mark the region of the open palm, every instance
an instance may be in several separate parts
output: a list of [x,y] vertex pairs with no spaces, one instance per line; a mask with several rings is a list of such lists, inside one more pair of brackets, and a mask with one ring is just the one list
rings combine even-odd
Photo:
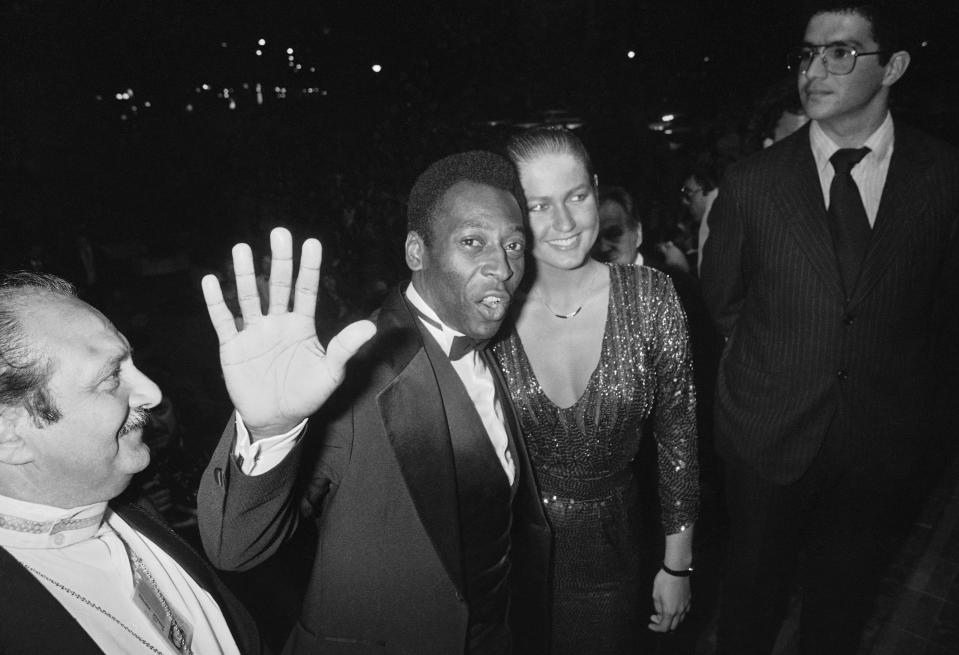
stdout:
[[202,286],[209,314],[219,340],[221,366],[230,398],[249,430],[253,440],[286,432],[318,409],[342,381],[345,363],[376,331],[370,321],[359,321],[348,326],[329,342],[328,350],[324,350],[317,337],[314,322],[322,249],[317,239],[307,239],[303,246],[292,311],[289,307],[292,279],[292,237],[286,229],[278,228],[271,232],[272,263],[270,272],[268,313],[263,315],[256,285],[252,253],[245,243],[233,247],[233,262],[242,320],[240,329],[224,301],[219,281],[210,274],[203,279]]

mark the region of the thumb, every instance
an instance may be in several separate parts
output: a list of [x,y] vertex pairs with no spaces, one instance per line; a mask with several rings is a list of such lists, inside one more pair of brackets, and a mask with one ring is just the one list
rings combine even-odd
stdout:
[[347,361],[375,334],[376,328],[374,324],[366,319],[350,324],[338,333],[328,344],[326,356],[331,371],[335,371],[338,379]]

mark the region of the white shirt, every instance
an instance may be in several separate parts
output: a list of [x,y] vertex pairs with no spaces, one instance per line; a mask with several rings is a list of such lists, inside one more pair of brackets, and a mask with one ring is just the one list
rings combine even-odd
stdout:
[[[0,545],[18,560],[96,604],[159,651],[173,655],[178,653],[133,601],[134,581],[127,546],[140,557],[169,605],[193,627],[192,648],[196,655],[239,655],[239,650],[218,604],[209,593],[200,587],[182,567],[157,545],[137,532],[103,503],[65,509],[31,503],[0,495]],[[109,617],[31,571],[38,580],[74,618],[107,655],[125,655],[147,651],[143,644]]]
[[[484,360],[474,351],[458,360],[450,362],[462,382],[479,415],[510,484],[515,481],[515,467],[509,445],[502,407],[496,393],[493,375],[488,369]],[[240,463],[241,470],[248,475],[260,475],[272,469],[293,449],[303,432],[306,420],[287,433],[252,443],[238,411],[236,417],[237,438],[233,453]],[[422,313],[439,324],[439,329],[425,320],[419,319],[448,356],[454,336],[464,336],[444,324],[410,283],[406,292],[407,299]]]
[[[451,364],[463,383],[469,396],[481,419],[503,469],[512,485],[515,478],[515,466],[509,448],[509,443],[501,404],[496,395],[494,379],[483,358],[474,350],[458,360],[451,360]],[[410,303],[426,316],[440,324],[439,329],[428,321],[420,319],[423,324],[445,353],[449,354],[454,336],[465,336],[446,326],[422,298],[411,283],[407,288],[406,296]]]
[[[893,150],[894,138],[894,129],[891,114],[887,112],[886,118],[877,130],[865,141],[864,146],[870,148],[870,152],[852,168],[851,175],[859,190],[870,226],[874,226]],[[830,158],[840,147],[827,136],[815,119],[810,125],[810,144],[819,175],[825,204],[828,209],[830,187],[835,174]]]

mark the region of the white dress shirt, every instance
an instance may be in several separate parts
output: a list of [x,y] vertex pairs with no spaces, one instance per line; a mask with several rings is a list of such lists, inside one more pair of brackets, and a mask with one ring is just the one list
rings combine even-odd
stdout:
[[[891,114],[887,112],[886,118],[877,130],[865,141],[864,146],[870,148],[870,152],[857,164],[851,169],[851,175],[859,190],[870,226],[874,226],[893,150],[894,138],[894,129]],[[835,174],[830,158],[840,147],[827,136],[815,119],[810,125],[810,141],[822,188],[825,205],[828,209],[830,187]]]
[[[496,396],[494,379],[483,358],[474,350],[458,360],[451,360],[451,364],[463,383],[469,396],[481,419],[503,469],[512,485],[515,478],[515,467],[511,453],[500,400]],[[439,324],[439,328],[426,320],[420,319],[427,330],[436,340],[442,350],[449,355],[454,336],[465,336],[444,324],[422,298],[411,282],[407,289],[406,296],[410,303],[426,316]]]
[[[479,415],[510,484],[515,481],[515,467],[509,445],[502,407],[496,395],[494,379],[483,358],[474,351],[451,364],[463,383],[470,398]],[[266,438],[253,443],[238,411],[235,416],[237,437],[234,449],[234,454],[243,472],[248,475],[260,475],[272,469],[293,449],[302,434],[306,421],[284,434]],[[407,299],[423,314],[439,324],[440,328],[421,318],[423,324],[448,356],[454,336],[464,336],[444,324],[410,283],[406,292]]]
[[178,653],[134,602],[134,580],[127,546],[140,557],[169,605],[193,627],[192,650],[196,655],[239,655],[238,647],[217,602],[166,552],[136,531],[103,503],[65,509],[31,503],[0,495],[0,545],[19,561],[98,605],[130,630],[125,630],[107,615],[32,572],[36,578],[73,617],[107,655],[124,655],[148,651],[129,631],[135,633],[159,651],[173,655]]

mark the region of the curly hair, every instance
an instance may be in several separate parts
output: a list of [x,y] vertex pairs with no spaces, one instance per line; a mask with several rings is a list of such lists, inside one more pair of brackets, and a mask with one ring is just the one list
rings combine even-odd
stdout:
[[513,195],[522,211],[524,223],[526,219],[526,203],[514,165],[505,157],[486,151],[469,151],[448,156],[430,165],[416,180],[410,193],[407,214],[408,220],[407,227],[409,232],[416,232],[428,247],[432,242],[432,229],[438,207],[446,191],[459,182],[466,181],[489,186],[506,191]]

